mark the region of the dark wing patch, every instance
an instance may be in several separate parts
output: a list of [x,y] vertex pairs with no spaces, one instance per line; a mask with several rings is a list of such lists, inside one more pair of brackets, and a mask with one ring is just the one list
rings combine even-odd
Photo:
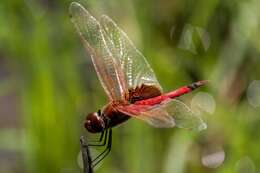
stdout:
[[127,97],[128,99],[127,100],[131,103],[133,103],[137,101],[144,100],[150,98],[152,98],[158,96],[162,94],[161,90],[157,87],[155,86],[142,84],[141,86],[134,89],[129,89],[128,97]]

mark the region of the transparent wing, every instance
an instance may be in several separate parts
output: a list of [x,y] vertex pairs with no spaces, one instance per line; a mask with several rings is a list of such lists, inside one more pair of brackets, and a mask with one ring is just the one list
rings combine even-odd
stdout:
[[112,53],[114,58],[118,61],[124,74],[126,85],[128,89],[134,89],[139,86],[139,87],[143,84],[156,86],[157,88],[161,90],[160,85],[156,78],[155,74],[143,55],[137,49],[130,40],[127,36],[116,24],[112,19],[105,15],[103,15],[100,22],[102,27],[105,32],[105,38],[108,44],[109,44],[109,48]]
[[166,127],[166,128],[175,126],[181,128],[196,130],[202,130],[206,128],[207,127],[205,123],[203,122],[201,118],[193,114],[191,111],[185,104],[178,100],[174,99],[169,99],[159,104],[154,106],[140,105],[134,105],[134,104],[127,106],[121,108],[120,111],[122,111],[132,117],[134,117],[143,120],[147,122],[151,125],[155,127]]
[[126,90],[124,75],[108,48],[108,45],[105,40],[104,36],[104,32],[101,27],[98,21],[92,16],[90,14],[84,7],[74,1],[70,6],[70,11],[71,19],[75,26],[83,41],[85,47],[90,55],[96,71],[103,87],[105,91],[111,100],[120,100],[124,99],[124,95]]

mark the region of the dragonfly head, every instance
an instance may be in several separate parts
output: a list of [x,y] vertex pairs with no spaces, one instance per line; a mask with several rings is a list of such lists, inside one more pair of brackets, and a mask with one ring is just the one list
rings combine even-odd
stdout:
[[86,120],[84,125],[87,130],[92,133],[96,133],[101,132],[105,129],[105,123],[101,116],[101,111],[99,110],[98,112],[90,113],[87,115]]

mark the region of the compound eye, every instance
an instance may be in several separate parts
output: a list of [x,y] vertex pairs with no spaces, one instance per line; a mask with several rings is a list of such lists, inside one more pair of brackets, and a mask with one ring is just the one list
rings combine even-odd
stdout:
[[87,119],[84,124],[85,128],[89,131],[91,132],[92,130],[91,124],[91,120]]
[[104,130],[105,126],[103,119],[100,117],[101,113],[101,111],[97,111],[99,112],[96,112],[88,114],[88,115],[84,124],[85,127],[89,132],[96,133],[100,132]]

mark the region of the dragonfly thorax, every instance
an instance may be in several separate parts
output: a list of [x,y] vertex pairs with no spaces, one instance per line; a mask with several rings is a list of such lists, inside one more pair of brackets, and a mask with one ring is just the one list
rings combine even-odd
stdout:
[[102,117],[100,109],[98,112],[90,113],[87,115],[86,120],[84,125],[87,130],[92,133],[97,133],[102,132],[105,128],[106,126],[103,118]]

